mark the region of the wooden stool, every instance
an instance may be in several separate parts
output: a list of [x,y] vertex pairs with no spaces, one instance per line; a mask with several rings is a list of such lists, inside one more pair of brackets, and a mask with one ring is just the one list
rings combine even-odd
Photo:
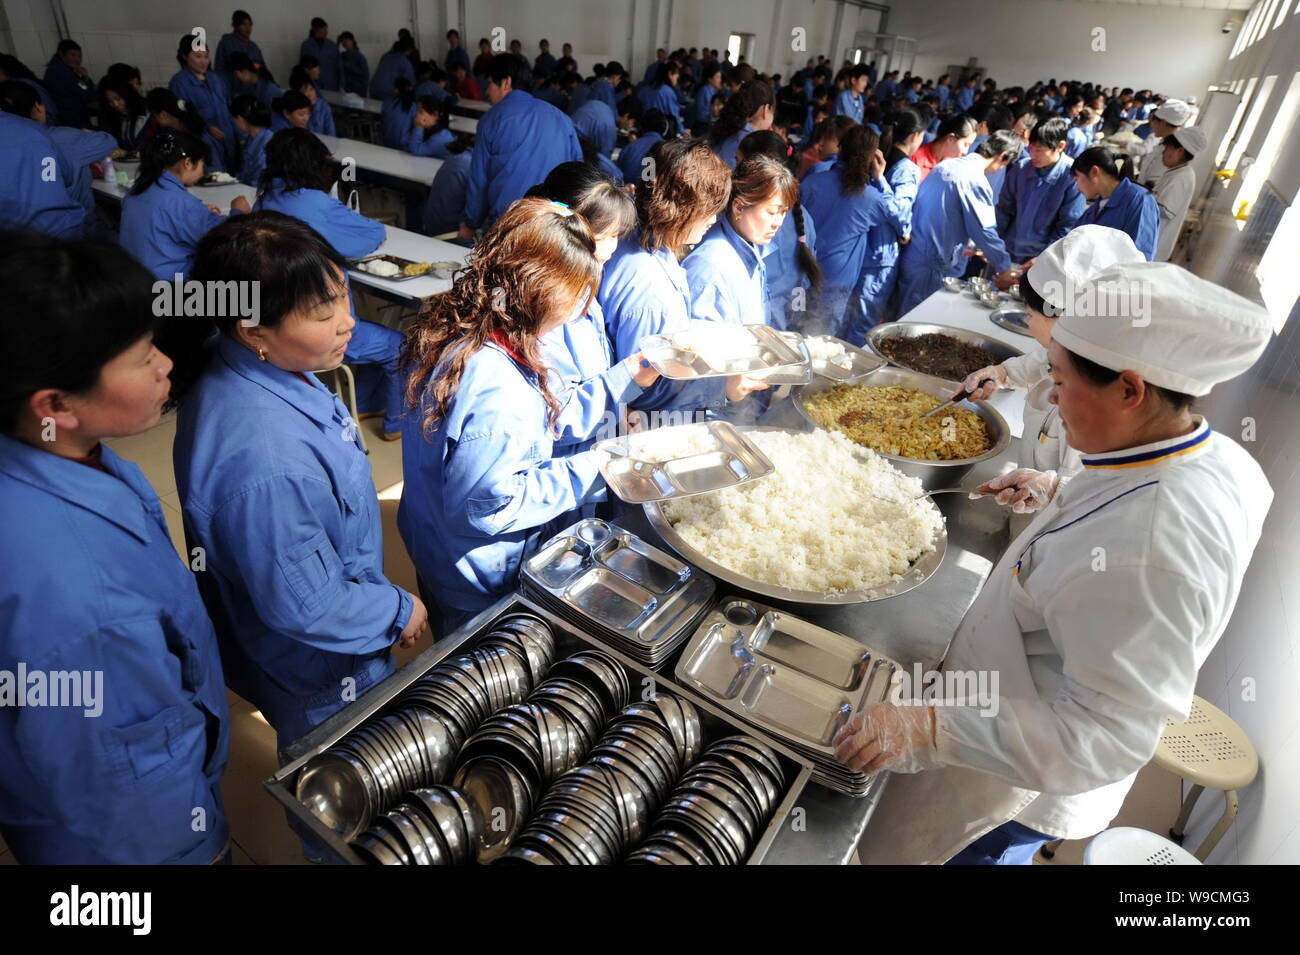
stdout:
[[1173,842],[1182,843],[1188,818],[1201,793],[1207,788],[1224,791],[1225,809],[1217,823],[1193,855],[1202,862],[1208,857],[1234,820],[1238,809],[1237,791],[1250,784],[1258,772],[1258,754],[1249,739],[1236,723],[1220,710],[1199,697],[1194,697],[1190,714],[1185,722],[1168,721],[1153,760],[1158,765],[1192,784],[1170,834]]

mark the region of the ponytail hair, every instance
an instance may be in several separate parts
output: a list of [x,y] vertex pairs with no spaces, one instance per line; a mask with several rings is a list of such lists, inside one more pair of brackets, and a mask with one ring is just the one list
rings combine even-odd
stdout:
[[448,128],[449,122],[449,112],[434,95],[424,95],[417,98],[419,108],[432,115],[436,114],[438,118],[437,124],[423,131],[423,139],[426,141],[439,131]]
[[845,135],[841,143],[840,164],[840,175],[842,192],[846,195],[855,195],[863,191],[870,180],[871,161],[878,147],[879,138],[875,132],[866,126],[856,126]]
[[180,100],[167,87],[158,87],[149,91],[146,97],[147,109],[152,116],[167,113],[180,121],[187,132],[201,137],[205,128],[201,118],[192,106]]
[[398,77],[395,82],[395,88],[403,111],[409,111],[414,104],[416,100],[414,89],[410,81],[405,77]]
[[[793,175],[797,157],[781,135],[772,131],[757,131],[750,134],[741,142],[739,150],[745,157],[745,161],[739,164],[733,178],[733,199],[735,195],[735,178],[741,175],[741,166],[758,157],[781,164]],[[789,213],[794,223],[798,241],[795,252],[797,264],[815,291],[821,287],[822,271],[806,240],[805,213],[796,193],[790,204]]]
[[1118,180],[1133,179],[1136,171],[1130,157],[1112,152],[1101,145],[1087,149],[1076,158],[1072,167],[1073,172],[1086,175],[1094,168],[1100,168],[1105,175]]
[[709,136],[709,144],[716,148],[727,140],[741,131],[750,118],[764,106],[775,106],[775,99],[771,86],[765,81],[757,79],[745,82],[736,93],[728,97],[720,115],[714,123]]
[[809,281],[813,291],[820,290],[823,275],[819,264],[813,252],[809,247],[806,238],[804,209],[798,201],[791,207],[790,214],[794,220],[798,242],[796,246],[796,259],[801,271]]
[[924,132],[926,124],[917,110],[909,108],[904,108],[889,115],[882,123],[879,147],[888,162],[891,154],[898,144],[918,132]]
[[164,128],[145,144],[141,153],[141,163],[136,181],[128,195],[139,195],[159,181],[167,169],[186,158],[206,163],[211,160],[211,150],[203,139],[183,130]]

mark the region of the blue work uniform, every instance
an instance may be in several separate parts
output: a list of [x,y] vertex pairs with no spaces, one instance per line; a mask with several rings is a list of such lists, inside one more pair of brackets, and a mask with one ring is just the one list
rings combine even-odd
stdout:
[[598,439],[615,436],[621,415],[620,405],[627,405],[642,392],[624,363],[614,361],[605,326],[604,314],[595,300],[583,315],[549,332],[539,340],[540,355],[553,374],[550,385],[561,406],[557,422],[558,435],[554,439],[553,456],[562,457],[586,450]]
[[820,160],[808,167],[800,178],[801,182],[815,172],[821,172],[832,168],[837,161],[840,154],[836,153],[824,159]]
[[1043,170],[1035,168],[1030,160],[1022,160],[1011,169],[996,204],[997,226],[1010,256],[1018,263],[1039,255],[1047,246],[1061,238],[1074,228],[1086,205],[1086,201],[1077,188],[1072,172],[1073,161],[1062,154],[1053,166]]
[[945,110],[952,94],[951,88],[946,84],[940,84],[935,87],[935,92],[938,97],[941,110]]
[[265,156],[266,148],[273,135],[272,130],[268,128],[261,128],[255,135],[244,141],[243,146],[240,180],[246,184],[254,187],[259,186],[262,174],[265,168]]
[[767,298],[765,258],[771,251],[771,245],[758,246],[738,234],[724,213],[719,217],[703,238],[683,260],[682,265],[686,272],[692,301],[692,315],[695,319],[734,324],[765,324],[767,319]]
[[56,119],[47,117],[47,122],[81,128],[89,125],[89,108],[97,100],[97,91],[93,80],[79,74],[64,62],[56,53],[49,61],[44,72],[43,81],[56,106]]
[[[401,342],[400,332],[357,318],[349,281],[345,275],[353,317],[358,319],[344,358],[346,363],[367,366],[355,370],[357,408],[362,413],[384,410],[383,430],[387,435],[400,431],[404,384],[397,370],[397,355]],[[327,193],[317,189],[286,190],[278,178],[258,199],[257,208],[273,210],[299,219],[314,228],[345,258],[356,259],[375,251],[387,237],[385,226],[356,212]]]
[[876,85],[875,89],[877,101],[882,104],[887,100],[895,96],[897,85],[894,81],[887,79],[883,79]]
[[1076,159],[1091,145],[1091,137],[1084,128],[1077,126],[1072,126],[1067,132],[1066,140],[1067,145],[1064,153],[1072,159]]
[[703,84],[697,88],[695,96],[694,110],[692,118],[694,122],[709,124],[712,119],[712,102],[718,92],[709,84]]
[[863,123],[864,113],[864,97],[855,93],[850,89],[846,88],[840,92],[836,98],[833,108],[833,115],[845,115],[859,123]]
[[318,83],[319,88],[327,90],[339,90],[339,51],[335,41],[327,37],[321,40],[309,36],[300,44],[300,58],[310,55],[318,60],[320,67]]
[[372,98],[383,99],[393,92],[398,78],[405,77],[413,88],[417,82],[413,64],[405,54],[390,50],[382,55],[370,81],[369,94]]
[[[861,329],[849,329],[847,323],[856,317],[861,325],[861,308],[851,310],[850,303],[861,291],[864,269],[868,266],[872,230],[896,229],[898,216],[893,206],[893,190],[886,179],[874,180],[853,195],[845,195],[842,182],[844,164],[838,161],[831,169],[809,175],[801,186],[802,200],[817,226],[818,260],[823,270],[822,289],[817,312],[808,318],[805,334],[825,333],[846,339],[855,332],[866,333]],[[874,315],[874,305],[864,311]]]
[[[799,237],[795,212],[792,208],[771,243],[765,262],[768,302],[768,314],[767,323],[780,330],[798,330],[808,309],[807,291],[811,285],[810,279],[804,273],[799,260]],[[817,234],[814,220],[804,207],[800,205],[804,226],[804,243],[815,258],[817,249]],[[805,290],[797,303],[794,297],[796,287]]]
[[435,175],[423,214],[422,229],[425,234],[434,236],[457,232],[461,221],[469,175],[470,153],[466,151],[447,157]]
[[0,670],[14,674],[27,667],[27,690],[33,673],[65,673],[82,677],[80,705],[0,705],[0,834],[22,864],[211,864],[228,844],[229,829],[219,788],[230,745],[228,707],[216,637],[188,566],[177,557],[158,497],[138,467],[101,446],[100,470],[0,435],[0,522],[3,526],[4,583],[0,587]]
[[[514,589],[521,562],[573,518],[576,510],[598,499],[606,491],[594,450],[559,458],[553,457],[553,439],[547,420],[549,410],[533,372],[518,363],[492,340],[467,359],[455,394],[431,436],[424,433],[422,407],[403,419],[403,492],[397,524],[422,584],[435,598],[449,627],[457,616],[484,609]],[[426,386],[429,392],[441,369],[437,370]]]
[[523,91],[513,89],[479,120],[472,155],[464,218],[473,228],[497,218],[512,204],[536,184],[542,182],[554,167],[564,162],[582,160],[582,152],[573,123],[563,112]]
[[340,51],[339,57],[342,89],[347,92],[363,97],[367,96],[370,79],[370,72],[367,60],[360,50],[355,48],[350,51]]
[[912,239],[902,250],[898,283],[898,316],[903,316],[940,287],[944,276],[956,276],[964,272],[967,262],[963,254],[969,241],[981,249],[994,272],[1010,268],[1011,259],[997,230],[993,198],[985,171],[987,160],[975,153],[940,162],[921,183],[912,209]]
[[228,685],[262,711],[284,747],[394,671],[390,648],[410,620],[413,598],[384,577],[381,519],[369,463],[345,406],[312,375],[300,376],[258,359],[253,351],[223,334],[217,339],[210,362],[179,411],[173,457],[189,544],[205,549],[206,571],[198,575],[200,590],[215,623]]
[[324,97],[318,94],[316,101],[312,107],[307,128],[311,133],[332,136],[337,136],[332,109]]
[[213,61],[213,69],[224,74],[229,74],[228,59],[230,54],[238,52],[246,54],[252,63],[265,66],[267,62],[257,43],[251,39],[246,42],[237,34],[232,31],[222,35],[216,49]]
[[0,110],[0,139],[6,146],[0,150],[0,180],[4,185],[0,190],[0,229],[30,230],[60,238],[80,238],[85,232],[86,210],[71,193],[75,171],[45,127],[29,119]]
[[412,127],[417,105],[413,99],[409,106],[403,106],[402,98],[398,93],[391,93],[384,97],[381,109],[381,138],[383,145],[393,148],[403,149],[407,134]]
[[957,92],[956,101],[958,112],[966,112],[970,110],[974,104],[975,92],[971,87],[964,86]]
[[868,247],[859,284],[849,304],[846,339],[857,346],[863,344],[870,328],[893,317],[891,305],[896,287],[898,263],[901,252],[901,239],[911,234],[912,208],[920,182],[919,168],[907,158],[901,158],[887,169],[885,177],[893,192],[885,208],[887,222],[870,230],[868,237]]
[[555,73],[557,64],[556,58],[548,52],[542,52],[535,59],[533,65],[535,71],[539,71],[544,75],[548,77]]
[[123,198],[119,234],[120,244],[159,280],[171,282],[177,273],[187,278],[192,268],[198,243],[210,229],[224,221],[224,217],[211,211],[170,172],[164,172],[158,181],[139,194],[129,194]]
[[455,141],[456,135],[447,127],[435,130],[428,130],[412,125],[405,138],[404,144],[405,150],[413,155],[441,159],[446,159],[451,155],[448,148],[449,144]]
[[715,151],[733,171],[737,163],[736,155],[740,142],[755,129],[747,121],[740,131],[727,138],[715,147]]
[[638,92],[638,96],[646,110],[657,109],[664,114],[680,122],[680,109],[675,87],[667,84],[643,86]]
[[663,136],[657,132],[646,132],[630,142],[621,149],[617,162],[624,182],[639,182],[642,175],[644,160],[657,143],[663,141]]
[[583,82],[579,82],[570,91],[568,95],[568,103],[567,112],[572,118],[580,108],[588,102],[591,101],[592,95],[590,86]]
[[1129,179],[1123,177],[1109,199],[1100,199],[1090,204],[1079,219],[1077,225],[1095,224],[1110,227],[1127,233],[1149,262],[1153,260],[1158,246],[1160,223],[1159,206],[1153,194]]
[[601,101],[589,100],[571,112],[570,117],[578,134],[592,143],[599,153],[607,156],[612,152],[617,140],[617,126],[615,112]]
[[[607,334],[614,349],[614,360],[621,361],[640,351],[640,343],[646,336],[666,334],[686,326],[692,319],[693,307],[688,276],[674,254],[666,248],[647,253],[640,245],[639,229],[622,238],[611,260],[605,265],[598,300],[605,316]],[[677,381],[660,378],[628,404],[635,409],[672,416],[671,421],[683,424],[701,415],[718,414],[726,408],[725,378],[707,378],[690,381]]]
[[444,61],[444,70],[450,76],[454,76],[454,70],[457,65],[463,66],[468,75],[471,71],[471,65],[468,53],[462,45],[449,49]]
[[100,131],[92,132],[68,126],[48,127],[48,134],[58,146],[69,166],[70,180],[68,184],[69,194],[84,208],[86,229],[90,228],[96,220],[90,164],[105,159],[117,148],[117,140],[112,134]]
[[430,96],[434,97],[440,104],[450,99],[455,101],[455,96],[449,93],[445,87],[431,79],[427,79],[416,85],[414,92],[417,97]]
[[617,113],[617,106],[618,98],[616,89],[610,81],[602,77],[595,82],[592,87],[592,98],[604,103]]
[[271,109],[273,102],[284,94],[280,85],[260,77],[252,84],[239,83],[231,74],[223,74],[227,79],[230,90],[231,101],[241,95],[249,95]]
[[[202,79],[186,67],[173,75],[169,83],[171,92],[194,108],[200,116],[205,127],[203,137],[212,151],[212,158],[207,168],[211,171],[234,171],[236,167],[236,145],[235,131],[229,108],[230,93],[225,77],[218,73],[210,71]],[[218,139],[209,132],[208,127],[215,127],[223,132],[225,139]]]

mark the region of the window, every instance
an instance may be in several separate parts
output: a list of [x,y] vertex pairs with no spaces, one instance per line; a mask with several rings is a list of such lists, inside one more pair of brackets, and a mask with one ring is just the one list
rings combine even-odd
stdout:
[[1238,132],[1252,93],[1259,77],[1251,77],[1249,81],[1239,80],[1234,85],[1235,91],[1241,92],[1241,83],[1245,82],[1245,89],[1231,122],[1216,154],[1216,164],[1222,168],[1229,168],[1224,161],[1228,150]]
[[1293,134],[1297,116],[1300,111],[1300,71],[1293,78],[1280,108],[1271,119],[1266,138],[1255,160],[1248,168],[1237,201],[1253,205],[1269,175],[1284,142]]
[[754,41],[754,34],[738,33],[731,33],[728,38],[727,48],[732,64],[737,64],[743,61],[748,63],[752,60]]
[[1291,1],[1292,0],[1283,0],[1283,1],[1279,9],[1277,18],[1274,24],[1273,29],[1275,30],[1282,26],[1288,11]]
[[1249,108],[1245,122],[1230,151],[1227,161],[1227,168],[1236,168],[1252,138],[1270,97],[1277,79],[1276,75],[1265,77]]
[[1290,314],[1294,310],[1300,290],[1300,272],[1295,267],[1294,250],[1300,243],[1300,210],[1293,204],[1283,214],[1256,270],[1261,296],[1274,321],[1275,332],[1280,334]]

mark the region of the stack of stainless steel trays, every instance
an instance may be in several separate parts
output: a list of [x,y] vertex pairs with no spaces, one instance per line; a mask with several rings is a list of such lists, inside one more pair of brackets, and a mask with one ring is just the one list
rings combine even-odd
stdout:
[[597,442],[593,448],[608,455],[599,466],[610,488],[621,500],[633,504],[644,504],[719,490],[735,486],[770,475],[775,469],[773,464],[745,434],[729,422],[712,421],[658,428]]
[[615,525],[596,519],[584,519],[549,541],[523,565],[521,576],[523,591],[554,612],[651,668],[660,667],[687,638],[714,598],[715,584],[712,578]]
[[857,711],[888,698],[900,665],[847,637],[747,599],[724,599],[700,624],[674,669],[678,679],[722,708],[789,746],[813,762],[813,780],[852,797],[865,795],[872,777],[849,769],[838,762],[830,741]]
[[742,374],[762,379],[773,385],[786,384],[805,384],[812,378],[807,350],[800,344],[793,344],[773,328],[764,324],[744,325],[707,321],[693,321],[664,335],[650,336],[640,341],[640,349],[647,360],[666,378],[680,380],[730,376]]

